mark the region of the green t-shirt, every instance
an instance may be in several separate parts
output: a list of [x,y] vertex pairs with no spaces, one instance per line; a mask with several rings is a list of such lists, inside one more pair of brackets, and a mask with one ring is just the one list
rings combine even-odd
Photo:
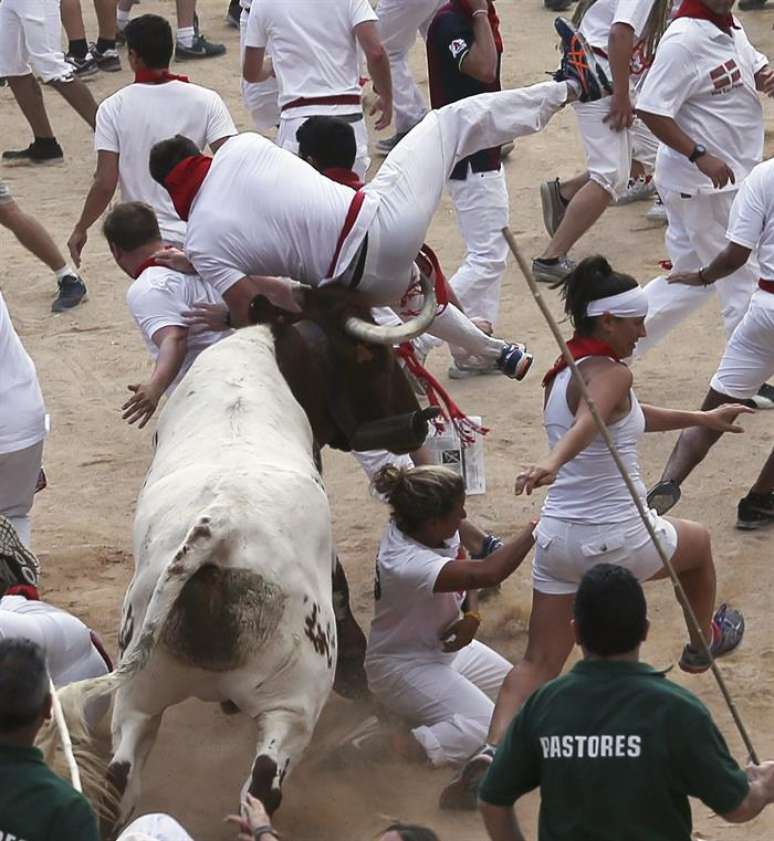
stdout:
[[0,839],[15,839],[19,841],[99,841],[96,819],[86,799],[69,784],[51,771],[44,762],[42,754],[37,748],[0,746]]
[[566,675],[549,683],[529,697],[510,727],[481,786],[480,799],[494,805],[511,806],[517,798],[540,786],[539,841],[690,841],[692,825],[688,796],[696,797],[720,815],[738,808],[750,789],[746,775],[735,762],[706,708],[697,698],[645,664],[628,661],[583,660]]

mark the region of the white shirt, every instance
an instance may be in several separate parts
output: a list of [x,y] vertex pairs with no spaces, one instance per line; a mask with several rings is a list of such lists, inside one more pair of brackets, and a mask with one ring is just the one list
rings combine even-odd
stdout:
[[230,335],[233,331],[226,329],[222,331],[211,331],[199,325],[189,327],[181,314],[197,303],[223,304],[222,297],[196,275],[183,274],[165,267],[152,266],[146,269],[130,286],[127,292],[127,303],[131,314],[142,334],[146,345],[154,361],[158,359],[159,347],[153,342],[153,335],[162,328],[171,326],[188,327],[187,341],[187,352],[178,374],[167,390],[168,396],[185,375],[199,354],[209,346]]
[[377,555],[375,590],[375,615],[371,626],[366,655],[366,664],[385,658],[403,658],[415,662],[420,659],[444,662],[454,659],[456,652],[447,653],[442,650],[441,638],[444,631],[460,617],[460,609],[466,593],[434,593],[433,588],[440,572],[450,559],[456,559],[459,548],[459,537],[457,533],[443,549],[430,548],[415,541],[406,535],[391,521],[382,538]]
[[[762,278],[774,281],[774,159],[770,159],[756,166],[746,178],[734,200],[730,214],[727,236],[728,240],[751,250],[757,249],[757,257]],[[774,308],[774,294],[755,291],[758,298],[769,307]]]
[[25,350],[15,330],[3,297],[0,292],[0,454],[13,452],[33,446],[46,437],[47,425],[45,408],[34,363]]
[[[617,23],[627,24],[633,29],[635,46],[640,39],[655,1],[656,0],[596,0],[583,17],[579,30],[586,39],[590,46],[607,54],[610,31],[613,25]],[[612,84],[612,80],[609,62],[600,54],[595,55]]]
[[191,206],[185,248],[187,254],[200,276],[222,295],[242,277],[252,274],[289,277],[312,286],[323,284],[341,274],[355,256],[378,206],[378,195],[366,192],[363,205],[339,253],[338,261],[329,275],[329,270],[354,194],[352,190],[327,178],[296,156],[257,134],[244,133],[227,141],[220,149]]
[[[680,17],[670,25],[661,41],[637,102],[638,110],[672,118],[695,143],[703,145],[710,154],[726,162],[734,171],[736,182],[727,184],[726,190],[738,189],[744,178],[761,159],[763,150],[763,111],[753,76],[767,64],[767,59],[751,45],[741,25],[734,19],[739,29],[732,29],[730,36],[709,21]],[[667,189],[690,194],[714,191],[712,182],[686,157],[662,142],[658,150],[655,174],[656,183]]]
[[189,138],[201,149],[225,137],[235,135],[237,131],[226,105],[217,93],[198,85],[176,81],[157,84],[131,83],[103,101],[96,112],[95,147],[97,151],[107,151],[119,154],[119,180],[122,199],[126,201],[141,201],[151,206],[156,213],[163,240],[182,244],[185,238],[186,224],[177,215],[167,191],[150,177],[148,160],[151,148],[157,142],[179,134]]
[[[357,43],[354,32],[355,27],[364,22],[377,20],[376,14],[367,0],[253,0],[250,10],[245,41],[247,47],[266,48],[270,46],[274,70],[278,80],[280,108],[295,99],[341,95],[360,96]],[[296,107],[281,116],[299,117],[315,113],[329,113],[331,106],[313,106]],[[343,113],[357,113],[362,109],[359,105],[335,106]]]

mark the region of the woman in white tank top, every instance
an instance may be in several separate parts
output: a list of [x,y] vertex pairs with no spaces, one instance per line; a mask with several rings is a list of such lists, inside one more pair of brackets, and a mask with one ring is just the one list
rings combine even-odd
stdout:
[[[491,761],[491,746],[497,744],[520,706],[533,691],[560,673],[575,642],[571,624],[574,595],[584,571],[601,562],[627,566],[641,581],[669,577],[625,485],[566,366],[560,359],[545,379],[544,420],[551,452],[543,462],[526,467],[516,480],[516,494],[550,485],[536,532],[536,551],[533,566],[533,600],[525,658],[513,668],[503,684],[489,730],[489,744],[466,765],[467,782],[474,785]],[[632,372],[621,360],[630,357],[638,340],[645,336],[646,297],[632,277],[613,271],[603,257],[593,257],[582,261],[563,283],[564,308],[576,331],[569,344],[592,399],[607,426],[644,503],[646,491],[640,477],[637,446],[642,433],[703,426],[716,430],[741,432],[734,419],[747,408],[734,403],[708,412],[670,410],[640,404],[632,389]],[[741,613],[724,605],[714,612],[716,580],[708,530],[696,522],[661,518],[651,511],[652,522],[663,546],[678,574],[688,598],[716,657],[733,650],[740,643],[745,625]],[[685,672],[700,673],[710,666],[693,631],[689,628],[689,640],[678,663]]]

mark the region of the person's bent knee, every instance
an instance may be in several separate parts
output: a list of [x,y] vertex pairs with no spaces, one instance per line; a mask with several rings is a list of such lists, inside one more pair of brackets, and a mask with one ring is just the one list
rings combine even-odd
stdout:
[[609,170],[605,171],[595,171],[589,172],[589,180],[599,186],[609,195],[611,202],[615,201],[625,193],[628,182],[628,173],[622,176],[622,172],[617,170]]

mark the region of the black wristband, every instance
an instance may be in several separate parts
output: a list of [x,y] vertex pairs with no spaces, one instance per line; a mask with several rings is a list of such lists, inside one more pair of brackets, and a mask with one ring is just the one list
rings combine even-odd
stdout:
[[227,309],[225,316],[225,324],[227,328],[231,328],[232,326],[231,314],[229,309]]
[[281,838],[278,834],[269,823],[258,827],[253,830],[253,837],[256,841],[260,841],[261,835],[267,834],[272,836],[277,839]]
[[698,271],[698,275],[699,279],[702,283],[702,285],[706,287],[706,286],[710,285],[710,281],[705,278],[703,274],[704,270],[702,266]]

